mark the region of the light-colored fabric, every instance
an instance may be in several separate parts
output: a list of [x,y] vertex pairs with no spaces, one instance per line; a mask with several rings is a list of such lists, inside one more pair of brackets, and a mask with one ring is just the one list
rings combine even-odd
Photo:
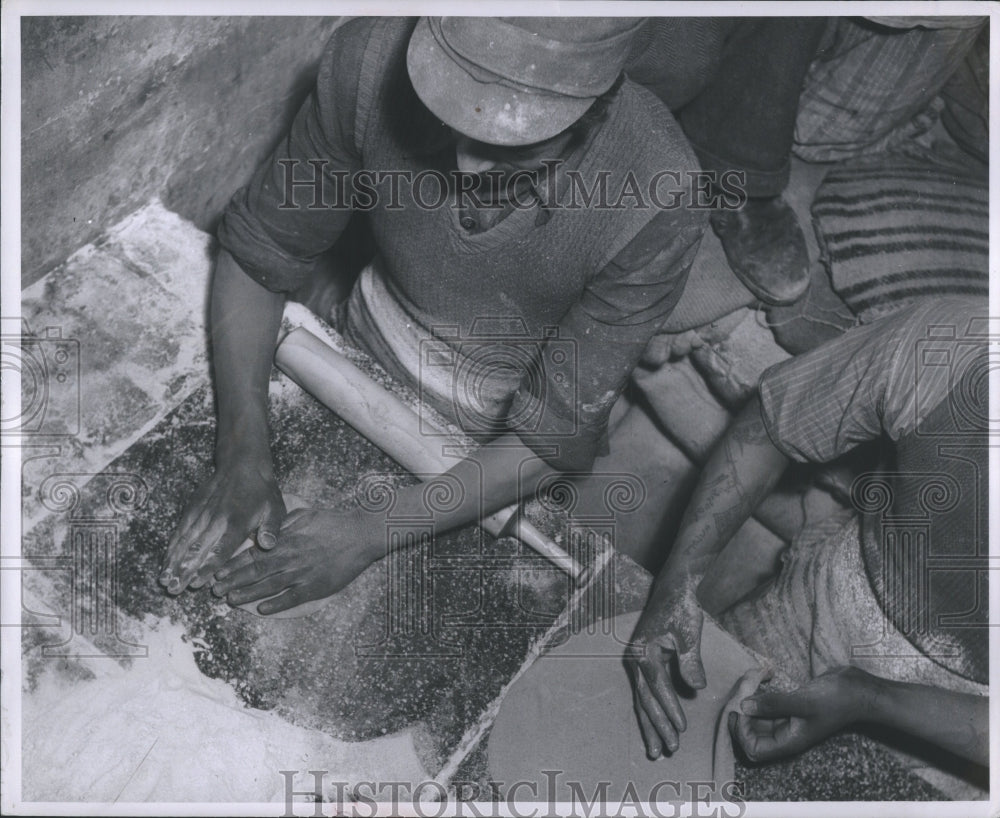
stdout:
[[902,682],[925,684],[956,691],[985,695],[989,688],[953,674],[924,655],[890,624],[884,615],[872,591],[862,562],[858,521],[853,518],[848,521],[829,519],[806,528],[784,555],[779,575],[764,593],[736,605],[720,617],[720,624],[746,645],[769,660],[794,681],[802,683],[836,667],[852,665],[877,676]]
[[[925,301],[870,324],[852,328],[838,338],[807,353],[773,366],[763,374],[759,387],[763,420],[774,445],[792,459],[802,462],[828,462],[861,443],[885,435],[895,442],[924,419],[949,393],[951,377],[958,373],[948,366],[934,364],[938,359],[917,358],[925,347],[948,353],[948,347],[967,334],[975,316],[986,315],[987,305],[983,299],[953,297]],[[932,336],[943,331],[952,332],[936,341]]]
[[935,120],[926,116],[916,123],[910,120],[925,110],[961,62],[986,18],[976,27],[896,30],[853,18],[840,18],[836,21],[832,44],[813,64],[807,76],[800,99],[793,150],[802,160],[826,162],[883,150],[931,127]]
[[[523,345],[508,345],[501,349],[494,343],[489,350],[474,343],[454,346],[459,339],[447,337],[438,338],[404,309],[399,299],[393,296],[379,257],[363,269],[348,301],[348,336],[379,361],[386,362],[392,372],[417,393],[420,398],[471,434],[487,432],[494,425],[502,429],[512,397],[525,373],[537,367],[535,360],[537,351],[527,338]],[[519,366],[486,366],[474,356],[488,351],[490,362],[505,361]],[[463,354],[463,346],[473,357]]]

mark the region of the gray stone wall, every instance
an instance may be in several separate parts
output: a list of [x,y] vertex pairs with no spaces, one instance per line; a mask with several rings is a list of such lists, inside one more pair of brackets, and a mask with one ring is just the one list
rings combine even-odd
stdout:
[[276,142],[311,89],[318,57],[329,35],[343,17],[104,17],[22,17],[22,286],[29,285],[111,225],[158,195],[171,210],[211,231],[224,204]]

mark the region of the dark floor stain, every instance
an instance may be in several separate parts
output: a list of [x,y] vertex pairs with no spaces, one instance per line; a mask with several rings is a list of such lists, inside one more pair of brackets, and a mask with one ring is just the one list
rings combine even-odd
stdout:
[[942,800],[943,796],[927,782],[910,772],[881,746],[865,736],[853,732],[835,736],[794,758],[765,765],[749,767],[737,762],[736,778],[743,783],[745,799],[749,801],[830,801],[853,800],[888,801],[927,801]]
[[[494,540],[475,526],[434,540],[432,546],[376,563],[320,612],[301,619],[269,620],[229,608],[205,589],[170,597],[157,582],[169,538],[193,489],[210,474],[214,441],[214,407],[209,389],[198,390],[85,488],[71,512],[54,513],[25,537],[25,555],[41,557],[72,553],[69,533],[81,519],[117,524],[117,608],[124,624],[151,614],[180,622],[197,650],[197,665],[206,675],[227,681],[248,706],[276,711],[295,724],[319,729],[343,740],[362,740],[414,726],[422,759],[429,770],[437,770],[524,660],[534,640],[547,631],[564,606],[570,590],[566,576],[510,539]],[[414,480],[326,409],[288,388],[270,401],[276,474],[282,488],[320,506],[345,507],[353,503],[360,475],[383,472],[399,483]],[[933,799],[940,796],[867,737],[850,735],[834,738],[792,761],[758,768],[737,767],[747,800]],[[588,601],[588,612],[573,625],[642,607],[650,577],[629,560],[616,556]],[[487,797],[490,791],[484,738],[462,764],[456,780],[471,782],[467,793]],[[408,592],[425,603],[394,618],[387,592],[390,571],[409,576]],[[110,486],[128,478],[141,487],[130,512],[109,511]],[[566,520],[534,509],[530,519],[554,537]],[[38,632],[27,629],[23,641],[26,650],[40,643]],[[53,583],[64,588],[68,579],[57,571]]]
[[[118,523],[118,609],[120,618],[138,620],[149,614],[181,622],[196,648],[197,665],[207,676],[226,680],[249,706],[277,711],[295,723],[325,731],[341,739],[362,740],[419,724],[427,745],[419,748],[432,769],[446,760],[466,731],[524,660],[531,643],[546,631],[564,606],[570,589],[567,577],[510,539],[494,540],[475,526],[433,540],[432,547],[407,551],[377,563],[320,612],[301,619],[267,620],[227,606],[204,589],[170,597],[157,582],[169,539],[194,488],[210,474],[214,441],[213,408],[210,391],[204,388],[193,395],[86,486],[71,515],[75,521],[108,515],[105,482],[130,474],[143,486],[143,501],[132,513],[111,515]],[[384,473],[397,483],[414,482],[399,467],[329,412],[294,390],[285,390],[270,403],[276,476],[282,488],[319,506],[344,507],[352,505],[361,474]],[[40,556],[71,553],[69,514],[54,514],[31,533],[25,552]],[[388,571],[409,577],[408,592],[424,606],[392,607],[387,597]],[[622,604],[640,605],[648,578],[633,566],[633,585],[641,591],[621,594]]]

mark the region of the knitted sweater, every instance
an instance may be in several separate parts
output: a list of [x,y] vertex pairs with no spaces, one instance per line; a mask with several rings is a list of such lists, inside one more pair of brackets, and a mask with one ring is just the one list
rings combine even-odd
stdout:
[[[322,163],[326,186],[319,204],[358,199],[359,184],[334,190],[335,170],[351,181],[359,171],[383,172],[382,179],[368,176],[365,206],[375,240],[385,290],[429,342],[438,338],[460,354],[500,349],[492,364],[471,373],[514,431],[557,466],[568,469],[588,467],[606,434],[607,415],[649,340],[669,314],[680,294],[704,226],[704,213],[684,207],[666,209],[620,195],[634,178],[642,194],[658,172],[696,169],[696,162],[671,114],[650,94],[627,80],[613,100],[606,119],[563,157],[537,200],[514,209],[487,231],[466,230],[451,202],[438,207],[440,182],[454,166],[454,136],[422,104],[409,83],[404,57],[414,20],[395,18],[359,18],[337,29],[321,63],[316,93],[300,113],[289,136],[246,188],[234,197],[220,227],[219,238],[251,276],[270,289],[291,291],[311,274],[317,255],[334,243],[350,217],[349,208],[316,206],[313,188],[295,187],[300,200],[289,208],[286,169],[295,160],[297,179],[309,178],[309,160]],[[381,361],[400,378],[416,383],[421,374],[392,360]],[[585,205],[570,170],[587,191],[602,187],[608,192]],[[424,173],[422,194],[415,196],[406,184]],[[514,383],[509,376],[519,360],[531,358]],[[378,354],[382,346],[372,338],[364,345]]]

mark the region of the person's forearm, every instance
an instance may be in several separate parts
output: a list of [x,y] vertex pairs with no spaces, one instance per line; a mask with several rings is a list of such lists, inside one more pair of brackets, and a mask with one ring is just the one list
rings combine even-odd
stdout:
[[224,462],[240,454],[250,453],[268,458],[267,396],[274,351],[284,303],[284,296],[267,290],[247,276],[228,252],[221,250],[213,279],[211,301],[211,327],[213,367],[218,409],[217,461]]
[[693,593],[713,560],[776,483],[790,461],[772,443],[761,420],[759,400],[755,397],[737,417],[714,448],[703,470],[683,517],[672,550],[654,584],[653,595],[668,589],[682,588]]
[[[399,491],[391,512],[392,517],[433,521],[435,532],[442,533],[473,523],[536,492],[539,479],[552,472],[551,468],[513,434],[507,434],[485,445],[458,462],[440,478],[442,489],[436,490],[431,481],[407,487]],[[383,537],[371,537],[367,543],[374,559],[385,555]]]
[[930,686],[893,681],[865,674],[864,697],[858,719],[880,724],[928,741],[956,755],[985,766],[989,764],[989,701],[987,696],[956,692]]
[[395,515],[421,517],[432,513],[436,530],[443,532],[474,522],[533,493],[540,478],[553,470],[514,434],[507,434],[482,446],[449,469],[443,480],[456,481],[462,486],[461,500],[453,504],[443,504],[443,508],[433,509],[424,497],[425,486],[413,486],[401,492],[393,511]]

